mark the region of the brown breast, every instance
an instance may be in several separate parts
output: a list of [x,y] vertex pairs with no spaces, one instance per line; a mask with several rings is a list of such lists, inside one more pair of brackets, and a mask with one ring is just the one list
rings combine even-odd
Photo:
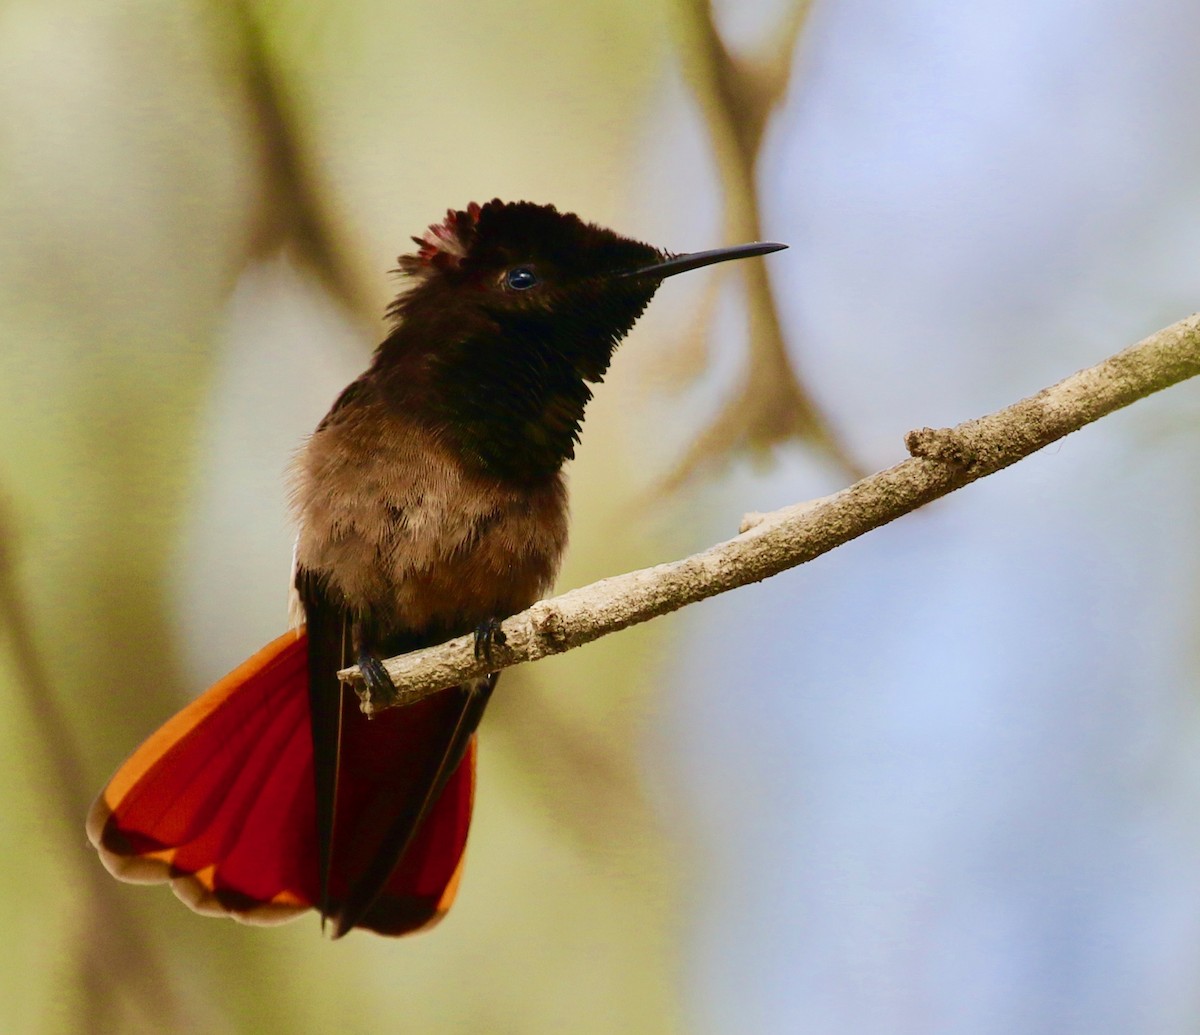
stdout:
[[382,634],[437,628],[449,632],[467,631],[488,618],[506,616],[527,607],[551,587],[567,538],[566,490],[560,474],[532,488],[510,485],[466,467],[429,429],[386,409],[381,402],[368,398],[334,411],[306,444],[295,465],[292,499],[298,523],[297,564],[325,575],[329,589],[354,613],[369,614]]

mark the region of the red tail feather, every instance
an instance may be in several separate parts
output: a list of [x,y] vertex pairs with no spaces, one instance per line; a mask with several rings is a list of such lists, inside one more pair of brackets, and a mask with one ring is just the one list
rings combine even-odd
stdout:
[[[229,915],[247,923],[268,924],[287,920],[318,902],[318,858],[305,633],[301,631],[280,637],[210,689],[151,736],[116,773],[89,813],[87,831],[108,870],[121,879],[143,883],[170,882],[176,894],[197,912]],[[402,813],[428,789],[419,783],[421,770],[409,764],[433,724],[457,718],[436,703],[412,713],[397,710],[368,722],[347,694],[343,721],[347,736],[338,773],[338,820],[330,882],[333,902],[343,899],[370,860],[371,831]],[[473,743],[413,838],[379,898],[359,925],[393,936],[421,928],[445,915],[454,897],[471,814],[475,758]]]

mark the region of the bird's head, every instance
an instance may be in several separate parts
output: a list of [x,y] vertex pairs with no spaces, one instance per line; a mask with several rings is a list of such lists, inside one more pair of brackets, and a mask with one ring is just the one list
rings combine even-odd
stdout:
[[420,370],[428,373],[432,411],[465,441],[489,468],[516,463],[540,473],[556,470],[572,453],[590,391],[586,383],[603,379],[617,345],[633,326],[664,278],[711,263],[767,253],[784,245],[755,244],[677,256],[545,205],[497,200],[453,211],[414,240],[419,250],[399,258],[399,268],[409,282],[389,311],[397,325],[377,359],[413,376],[415,354],[421,355]]

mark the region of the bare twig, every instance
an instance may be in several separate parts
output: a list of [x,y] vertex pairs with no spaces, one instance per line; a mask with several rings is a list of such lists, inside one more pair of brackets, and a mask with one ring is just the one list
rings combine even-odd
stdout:
[[536,604],[504,622],[506,644],[496,647],[491,663],[476,661],[470,635],[385,662],[400,692],[394,701],[370,701],[356,667],[338,674],[357,686],[366,711],[407,703],[486,672],[560,652],[734,588],[757,582],[810,560],[976,480],[1000,470],[1109,413],[1200,372],[1200,316],[1194,315],[1166,328],[1097,365],[1077,373],[1035,395],[989,415],[946,429],[919,429],[905,438],[912,457],[828,497],[745,519],[741,535],[687,558],[613,577]]

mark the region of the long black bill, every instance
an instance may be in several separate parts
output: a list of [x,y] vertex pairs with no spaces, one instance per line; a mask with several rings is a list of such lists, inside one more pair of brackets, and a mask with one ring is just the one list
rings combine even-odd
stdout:
[[788,248],[786,244],[770,242],[755,242],[746,244],[685,254],[635,270],[627,272],[622,276],[665,278],[705,266],[730,260],[752,257],[767,254]]

